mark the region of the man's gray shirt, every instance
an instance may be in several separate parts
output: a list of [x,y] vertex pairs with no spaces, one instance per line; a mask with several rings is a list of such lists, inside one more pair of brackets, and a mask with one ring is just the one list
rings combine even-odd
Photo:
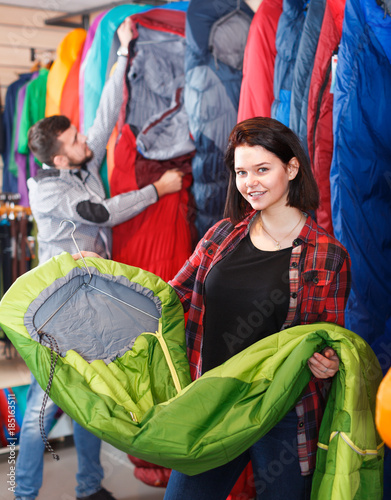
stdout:
[[41,263],[65,250],[72,254],[78,252],[71,238],[72,225],[68,223],[60,224],[63,219],[70,219],[76,224],[75,238],[81,250],[96,252],[103,257],[109,257],[111,249],[111,228],[135,216],[158,199],[156,190],[152,184],[140,190],[122,194],[106,200],[103,184],[99,175],[99,170],[104,157],[107,143],[118,118],[122,102],[122,90],[126,61],[126,57],[119,57],[117,67],[113,75],[104,87],[94,123],[87,135],[87,143],[95,156],[81,169],[67,170],[44,166],[35,177],[28,180],[30,206],[38,228],[39,262]]

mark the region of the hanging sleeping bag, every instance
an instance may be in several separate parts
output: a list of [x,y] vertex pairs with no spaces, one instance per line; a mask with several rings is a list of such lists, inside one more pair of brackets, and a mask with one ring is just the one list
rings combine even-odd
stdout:
[[112,191],[114,195],[133,190],[141,189],[147,185],[157,181],[163,173],[172,168],[176,168],[184,173],[182,189],[178,192],[170,194],[165,196],[133,218],[113,228],[113,243],[112,254],[114,260],[127,264],[131,264],[154,273],[167,281],[177,273],[191,253],[194,237],[192,233],[193,221],[191,220],[192,206],[190,193],[191,177],[191,155],[184,155],[164,161],[149,160],[143,157],[136,149],[136,140],[129,126],[125,125],[115,151],[116,166],[113,172],[112,181]]
[[253,15],[253,11],[243,0],[231,2],[220,1],[215,3],[208,0],[192,0],[188,8],[186,22],[185,89],[184,101],[189,120],[189,127],[197,151],[192,161],[193,183],[193,193],[197,209],[196,218],[196,225],[199,235],[203,234],[217,221],[222,218],[228,184],[228,175],[224,162],[224,153],[230,132],[237,121],[237,114],[242,76],[242,67],[246,40]]
[[34,73],[25,73],[20,75],[18,79],[8,86],[5,101],[5,105],[2,118],[3,124],[3,148],[1,152],[3,161],[2,186],[3,193],[10,192],[18,192],[17,187],[17,176],[9,171],[9,165],[11,158],[14,154],[14,152],[15,134],[14,130],[16,126],[15,115],[15,111],[18,105],[18,91],[33,77]]
[[83,52],[84,51],[80,50],[76,60],[73,64],[65,81],[62,91],[60,105],[60,113],[68,117],[73,125],[79,130],[80,115],[79,112],[79,81],[81,60]]
[[192,182],[191,167],[194,145],[190,138],[187,115],[183,103],[185,37],[185,11],[166,9],[154,9],[131,17],[136,24],[138,36],[134,38],[134,52],[131,51],[126,79],[127,94],[121,114],[124,122],[114,154],[115,166],[112,172],[110,188],[113,195],[139,189],[158,180],[167,170],[177,168],[185,174],[182,189],[178,192],[164,196],[137,216],[113,228],[113,240],[112,255],[114,260],[150,271],[167,281],[176,274],[191,253],[194,242],[194,205],[190,191]]
[[381,383],[377,394],[376,417],[376,422],[377,428],[382,437],[387,445],[391,448],[391,369],[390,369]]
[[85,69],[87,62],[87,58],[97,29],[102,19],[107,12],[108,11],[103,11],[96,16],[90,26],[87,32],[86,39],[83,48],[81,56],[79,76],[79,83],[77,91],[79,98],[79,126],[78,130],[82,133],[84,133],[84,75]]
[[390,225],[391,203],[390,189],[391,139],[391,102],[390,98],[391,76],[391,9],[387,9],[388,1],[362,0],[347,0],[346,4],[341,42],[339,48],[335,84],[333,115],[334,144],[330,176],[330,187],[333,224],[335,237],[346,247],[351,256],[352,268],[352,287],[345,313],[346,325],[362,336],[371,344],[384,333],[387,320],[391,317],[391,236]]
[[312,169],[319,188],[320,203],[316,213],[317,221],[329,234],[333,235],[333,230],[330,199],[330,170],[333,148],[333,90],[331,84],[334,80],[333,75],[338,52],[338,48],[341,37],[345,0],[327,0],[313,68],[308,96],[307,123],[307,137],[308,151]]
[[291,94],[289,126],[296,134],[299,138],[304,148],[308,153],[307,134],[307,121],[308,99],[310,84],[318,42],[325,10],[326,0],[311,0],[309,4],[304,23],[293,72]]
[[87,33],[83,28],[77,28],[68,33],[57,47],[57,57],[50,69],[47,81],[45,117],[60,114],[61,97],[65,83],[73,65],[78,58],[79,54],[82,52]]
[[294,71],[299,46],[305,20],[306,12],[309,4],[308,0],[283,0],[283,11],[279,19],[276,35],[276,53],[273,85],[274,93],[274,99],[271,110],[271,117],[276,119],[289,127],[291,96]]
[[313,481],[312,498],[338,500],[380,498],[383,449],[374,424],[375,398],[382,375],[379,364],[373,352],[362,338],[337,325],[321,323],[290,328],[261,340],[185,387],[189,380],[189,370],[185,352],[183,310],[175,291],[160,279],[142,270],[102,259],[87,259],[88,270],[81,261],[75,261],[65,252],[20,277],[5,295],[0,305],[1,325],[43,388],[51,381],[50,396],[67,414],[96,435],[122,450],[144,459],[190,474],[197,474],[228,462],[246,450],[272,428],[295,404],[311,378],[307,362],[310,356],[330,344],[340,357],[340,371],[334,376],[320,431],[316,470]]
[[273,90],[274,68],[276,53],[276,47],[275,40],[278,23],[282,10],[282,0],[263,0],[255,14],[250,27],[244,54],[243,69],[243,77],[241,85],[238,115],[237,119],[238,123],[244,120],[258,116],[271,117],[271,108],[274,98]]

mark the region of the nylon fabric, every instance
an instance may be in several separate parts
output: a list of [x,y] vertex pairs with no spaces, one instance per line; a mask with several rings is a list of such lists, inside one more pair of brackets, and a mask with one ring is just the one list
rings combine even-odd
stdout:
[[184,17],[189,5],[189,1],[184,1],[167,4],[160,8],[156,8],[141,14],[135,14],[133,17],[134,22],[146,27],[160,31],[164,31],[184,37],[185,35]]
[[[160,345],[158,335],[138,335],[132,348],[128,348],[124,354],[120,352],[124,348],[113,344],[112,359],[116,349],[119,356],[113,362],[106,364],[108,351],[94,356],[94,349],[100,349],[95,344],[100,338],[96,331],[89,333],[97,338],[92,345],[84,345],[86,338],[83,333],[85,322],[89,323],[87,302],[81,301],[85,307],[77,313],[75,308],[70,308],[67,315],[65,305],[61,320],[64,326],[68,317],[69,327],[67,333],[69,338],[61,340],[61,332],[59,340],[64,343],[66,353],[63,364],[60,357],[58,363],[70,377],[69,384],[63,381],[71,390],[73,399],[80,397],[81,402],[88,401],[87,393],[94,391],[118,404],[123,400],[127,411],[132,411],[136,420],[141,419],[142,415],[155,403],[165,401],[177,393],[167,360]],[[21,344],[26,346],[29,338],[31,350],[28,365],[42,387],[46,388],[50,364],[50,351],[31,336],[38,338],[37,328],[41,327],[41,319],[50,317],[49,311],[54,312],[68,297],[65,284],[75,276],[84,281],[88,281],[88,274],[81,260],[77,262],[68,254],[64,253],[53,258],[21,277],[26,298],[30,303],[22,317],[18,318],[12,303],[20,311],[11,293],[3,299],[2,306],[6,301],[13,308],[11,329],[15,329],[15,320],[21,333]],[[138,269],[102,259],[86,259],[88,265],[96,268],[94,274],[106,281],[105,290],[124,298],[123,287],[129,288],[128,297],[132,290],[150,299],[155,304],[155,311],[160,313],[159,322],[163,329],[163,337],[177,370],[177,375],[181,386],[185,387],[190,381],[189,369],[184,344],[184,329],[183,310],[174,290],[156,276]],[[107,316],[107,331],[111,331],[110,322],[120,321],[125,309],[116,308],[119,318],[112,318],[112,302],[105,302],[97,313]],[[78,349],[87,353],[87,357],[92,359],[89,364],[75,349],[68,349],[68,343],[73,336]],[[129,318],[125,313],[122,336],[124,342],[129,342]],[[50,327],[54,335],[58,335],[55,327],[57,320],[56,316],[43,328],[43,332]],[[59,295],[53,300],[50,285],[59,290]],[[74,330],[75,318],[79,315],[79,329]],[[101,335],[104,335],[104,323],[98,327]],[[49,363],[47,372],[41,368]],[[128,336],[124,335],[128,321]],[[82,383],[79,391],[77,379]],[[90,412],[94,407],[87,404]],[[146,311],[152,313],[153,308]],[[36,313],[42,307],[41,313]],[[44,271],[42,277],[40,270]]]
[[100,22],[104,16],[108,11],[106,10],[96,16],[93,21],[87,32],[85,43],[82,51],[81,58],[79,76],[79,84],[78,88],[79,102],[79,128],[80,132],[84,133],[84,73],[87,62],[86,60],[88,56],[97,28]]
[[307,120],[308,98],[313,67],[326,4],[326,0],[311,0],[305,18],[293,74],[289,126],[296,134],[301,141],[306,151],[308,152],[307,135]]
[[20,203],[24,206],[29,206],[28,189],[27,191],[26,181],[30,175],[35,175],[38,167],[32,156],[29,153],[27,138],[28,130],[35,122],[44,117],[45,105],[46,86],[48,71],[46,68],[42,68],[38,73],[35,73],[29,82],[19,90],[17,107],[15,109],[15,113],[12,148],[9,165],[9,171],[17,177],[17,190],[21,196]]
[[274,100],[271,111],[271,117],[276,119],[289,127],[290,106],[294,69],[302,32],[305,20],[305,14],[306,0],[283,0],[283,11],[279,19],[276,36],[276,47],[277,53],[275,61],[274,80],[273,84],[274,96]]
[[110,10],[103,16],[98,25],[85,62],[84,71],[84,101],[83,105],[84,109],[84,122],[83,126],[86,131],[92,126],[99,103],[103,87],[105,83],[107,65],[111,44],[114,34],[124,19],[133,14],[150,9],[152,6],[126,5],[120,5]]
[[[45,332],[55,339],[62,356],[71,348],[89,362],[100,358],[107,363],[124,354],[134,343],[136,338],[145,331],[156,332],[161,314],[161,304],[150,292],[122,277],[101,276],[93,267],[90,271],[92,275],[91,281],[81,274],[78,268],[74,268],[64,279],[57,280],[38,297],[27,311],[25,317],[25,325],[33,339],[49,347],[50,345],[46,337],[40,339],[39,331],[42,325]],[[111,312],[102,321],[99,312],[106,309]],[[67,335],[70,330],[75,340],[71,342]],[[54,317],[50,320],[52,311],[58,311]],[[131,315],[126,316],[131,309]]]
[[189,3],[183,2],[166,9],[154,9],[132,16],[132,21],[136,23],[138,36],[133,40],[129,57],[124,102],[119,123],[124,123],[119,140],[114,152],[114,166],[110,182],[112,195],[130,190],[135,190],[155,181],[170,168],[178,168],[186,174],[183,180],[183,189],[179,192],[164,196],[156,204],[134,218],[113,229],[113,258],[124,263],[135,265],[154,273],[167,280],[176,273],[191,252],[194,236],[192,232],[194,225],[192,218],[193,208],[190,192],[191,178],[191,156],[194,146],[190,138],[187,115],[183,105],[184,61],[185,41],[183,37],[185,29],[185,11]]
[[[83,106],[84,110],[84,130],[88,130],[92,124],[99,102],[101,92],[105,82],[107,64],[112,40],[117,29],[126,17],[146,12],[154,8],[152,5],[120,5],[111,9],[103,16],[98,25],[89,51],[88,57],[85,62],[84,77],[84,90],[83,95],[88,97]],[[173,3],[160,8],[163,9],[182,10],[186,9],[188,2]]]
[[332,54],[337,53],[342,31],[342,21],[345,4],[345,0],[327,0],[312,73],[308,97],[307,130],[307,139],[309,156],[313,172],[319,188],[320,204],[316,212],[317,222],[333,236],[333,230],[330,195],[330,171],[333,149],[333,93],[330,92],[332,75]]
[[381,383],[377,394],[376,417],[376,425],[379,432],[382,437],[387,445],[391,448],[391,429],[390,425],[391,417],[391,369],[390,369]]
[[81,60],[83,51],[84,43],[83,46],[79,52],[79,53],[69,72],[64,84],[61,96],[60,105],[60,113],[68,117],[73,125],[79,130],[80,123],[79,100],[79,84]]
[[46,102],[45,117],[60,114],[60,108],[62,92],[67,78],[73,65],[82,51],[87,32],[81,28],[77,28],[66,35],[57,48],[57,57],[50,69],[47,81]]
[[242,70],[243,64],[244,52],[252,18],[238,8],[219,19],[213,25],[209,37],[209,47],[218,67],[218,60],[238,70]]
[[[382,376],[381,369],[373,352],[363,339],[342,327],[326,323],[294,327],[263,339],[188,385],[189,375],[185,352],[183,312],[174,291],[158,278],[139,269],[100,259],[87,259],[88,266],[95,266],[100,273],[116,276],[126,275],[161,298],[163,335],[174,366],[184,388],[174,397],[173,381],[164,356],[154,341],[155,335],[142,334],[136,341],[132,350],[107,366],[100,360],[88,363],[72,350],[58,360],[50,396],[65,412],[92,432],[117,447],[138,457],[191,474],[195,474],[223,464],[237,456],[261,437],[292,408],[311,378],[307,360],[313,353],[329,345],[335,349],[340,359],[340,370],[334,377],[320,432],[320,442],[312,496],[316,499],[356,499],[381,498],[383,447],[374,425],[375,396]],[[23,323],[26,308],[55,280],[65,276],[74,268],[79,268],[86,274],[80,261],[76,262],[67,254],[62,254],[21,277],[6,294],[0,305],[2,326],[42,386],[46,386],[50,362],[50,349],[32,340]],[[353,449],[371,450],[377,454],[364,456]],[[136,372],[138,376],[136,391],[133,385]]]
[[17,107],[17,98],[19,89],[33,77],[33,73],[26,73],[20,75],[19,79],[14,82],[10,85],[8,87],[5,99],[5,104],[3,116],[3,147],[2,151],[3,165],[3,171],[2,186],[3,192],[17,192],[17,178],[9,170],[9,165],[10,157],[13,153],[12,140],[14,125],[15,108]]
[[141,188],[145,185],[156,181],[167,170],[171,168],[179,168],[186,174],[183,178],[183,185],[181,191],[167,195],[130,220],[123,223],[113,228],[113,259],[128,264],[135,265],[158,275],[163,279],[168,280],[175,275],[191,253],[194,235],[191,230],[193,224],[192,217],[190,188],[191,182],[191,156],[187,155],[165,161],[148,160],[144,158],[137,152],[135,138],[127,124],[123,130],[115,152],[116,165],[112,177],[112,192],[115,194]]
[[274,99],[273,92],[273,86],[274,68],[276,53],[275,41],[278,22],[282,11],[282,0],[263,0],[256,13],[250,26],[249,33],[244,55],[243,70],[243,77],[241,87],[238,114],[238,122],[258,116],[271,117],[271,107]]
[[[137,145],[138,149],[144,157],[157,160],[165,160],[189,153],[195,149],[190,136],[188,124],[188,118],[183,103],[185,38],[165,31],[139,26],[138,31],[139,36],[135,42],[135,55],[131,60],[127,78],[129,90],[129,97],[125,121],[138,131],[137,138]],[[186,16],[182,15],[183,27]]]
[[[214,23],[237,8],[237,2],[222,2],[214,3],[207,0],[192,0],[187,13],[186,24],[185,87],[185,105],[189,120],[190,132],[194,140],[196,152],[193,162],[193,193],[197,206],[196,225],[199,234],[203,234],[218,220],[222,218],[228,183],[228,177],[223,159],[227,138],[237,119],[242,72],[220,61],[216,62],[209,48],[209,36]],[[252,19],[254,13],[243,0],[240,0],[240,9]]]
[[9,166],[9,173],[16,178],[17,191],[21,196],[20,203],[25,204],[28,200],[27,193],[23,189],[20,191],[22,180],[26,178],[28,156],[19,152],[18,149],[19,132],[24,101],[26,96],[27,84],[24,84],[19,90],[17,96],[17,104],[14,111],[14,127],[12,132],[11,148]]
[[[330,186],[334,232],[339,241],[347,248],[352,258],[352,288],[346,310],[346,326],[361,335],[371,344],[384,333],[391,309],[391,237],[390,226],[391,200],[390,193],[391,129],[390,125],[391,105],[389,94],[391,83],[391,66],[388,53],[391,42],[391,16],[384,17],[383,9],[370,0],[350,0],[346,2],[344,25],[338,56],[335,87],[333,116],[334,138],[333,159],[330,172]],[[378,103],[382,103],[381,113],[373,113]],[[385,34],[388,41],[385,45]]]
[[[144,5],[119,5],[108,11],[100,20],[96,28],[93,40],[83,65],[83,98],[81,115],[83,119],[81,126],[81,130],[88,131],[93,124],[99,104],[101,95],[106,79],[108,62],[113,38],[120,24],[129,16],[138,12],[150,9],[152,6]],[[103,158],[100,173],[105,189],[106,195],[109,196],[110,190],[106,160]]]

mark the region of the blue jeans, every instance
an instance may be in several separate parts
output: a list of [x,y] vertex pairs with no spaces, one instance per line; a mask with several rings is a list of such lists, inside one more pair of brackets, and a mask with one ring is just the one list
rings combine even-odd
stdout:
[[[20,438],[20,447],[16,464],[16,472],[15,477],[16,481],[15,496],[17,500],[32,500],[36,498],[42,484],[44,444],[41,437],[39,425],[39,416],[44,392],[33,376],[32,382],[28,392],[26,410],[23,421]],[[101,482],[103,478],[103,470],[100,464],[100,454],[101,440],[74,422],[74,439],[78,460],[78,466],[76,494],[79,497],[87,496],[96,492],[101,488]],[[47,436],[49,432],[58,408],[49,398],[45,410],[44,428]],[[57,473],[61,474],[61,464]]]
[[225,500],[230,493],[233,487],[247,463],[251,460],[253,468],[253,476],[250,480],[257,492],[257,498],[264,500],[305,500],[310,499],[312,476],[301,476],[297,452],[297,413],[293,410],[277,425],[247,451],[232,461],[225,465],[194,476],[188,476],[176,471],[172,472],[166,491],[164,500]]

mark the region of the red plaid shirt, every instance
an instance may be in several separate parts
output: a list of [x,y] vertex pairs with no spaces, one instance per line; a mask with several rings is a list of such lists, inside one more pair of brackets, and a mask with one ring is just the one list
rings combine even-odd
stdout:
[[[305,224],[300,234],[292,243],[293,248],[289,268],[290,290],[290,300],[288,314],[282,329],[293,326],[318,322],[329,322],[344,326],[344,311],[350,290],[350,259],[346,249],[308,216]],[[228,219],[218,222],[209,230],[198,244],[194,252],[170,284],[176,291],[188,316],[186,327],[186,336],[191,375],[194,380],[201,375],[204,304],[204,286],[206,275],[212,267],[236,247],[247,234],[256,212],[254,211],[235,227]],[[318,432],[323,412],[322,397],[323,382],[313,377],[306,392],[296,408],[299,420],[298,425],[298,449],[302,474],[310,474],[314,469],[315,463]]]

